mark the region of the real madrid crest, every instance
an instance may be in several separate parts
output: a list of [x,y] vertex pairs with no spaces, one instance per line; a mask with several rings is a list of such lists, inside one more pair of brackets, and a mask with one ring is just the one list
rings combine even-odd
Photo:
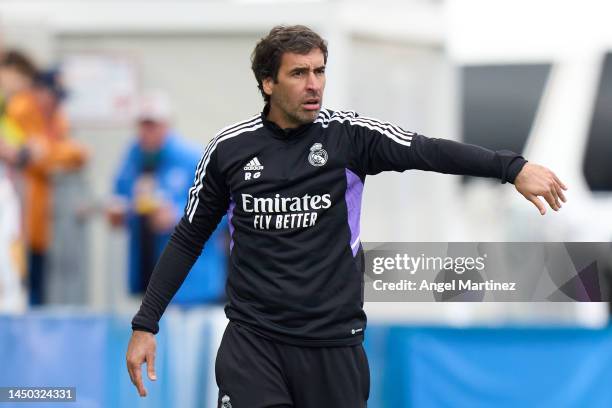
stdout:
[[221,400],[221,408],[232,408],[232,405],[230,401],[230,397],[228,395],[224,395]]
[[308,160],[310,164],[316,167],[322,166],[326,164],[328,159],[328,153],[323,148],[322,143],[314,143],[310,148],[310,153],[308,157]]

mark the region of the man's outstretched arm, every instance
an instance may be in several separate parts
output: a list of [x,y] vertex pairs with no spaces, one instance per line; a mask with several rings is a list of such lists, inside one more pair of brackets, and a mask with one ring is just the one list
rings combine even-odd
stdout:
[[147,363],[148,376],[152,380],[156,379],[154,366],[155,356],[155,335],[159,330],[159,321],[169,303],[178,290],[200,254],[205,243],[217,226],[228,208],[230,194],[216,166],[216,151],[209,146],[197,169],[193,187],[190,191],[184,215],[172,234],[153,271],[139,310],[132,320],[133,333],[129,343],[126,356],[128,372],[141,397],[146,396],[147,392],[142,382],[141,367],[143,363]]
[[412,138],[411,144],[410,159],[416,169],[440,172],[444,173],[498,178],[504,183],[508,182],[514,184],[516,189],[529,201],[537,207],[542,216],[547,212],[545,206],[538,197],[543,197],[548,204],[553,210],[558,211],[566,200],[564,192],[567,188],[563,182],[548,168],[528,161],[518,154],[507,150],[494,151],[478,146],[443,139],[429,138],[416,134]]
[[370,118],[361,117],[357,115],[348,122],[351,138],[356,154],[356,166],[365,174],[376,174],[383,171],[400,171],[415,169],[450,174],[497,178],[503,183],[514,183],[518,191],[538,208],[541,214],[545,214],[544,205],[537,196],[542,196],[555,211],[561,208],[561,202],[567,201],[563,192],[567,188],[552,171],[542,166],[528,162],[519,154],[505,150],[494,151],[478,146],[444,139],[432,138],[404,130],[398,126]]

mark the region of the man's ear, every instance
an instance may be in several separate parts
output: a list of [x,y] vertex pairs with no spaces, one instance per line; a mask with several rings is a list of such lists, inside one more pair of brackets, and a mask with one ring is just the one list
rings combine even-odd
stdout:
[[266,95],[271,96],[271,95],[273,91],[275,81],[272,77],[268,77],[264,79],[263,78],[262,84],[264,92]]

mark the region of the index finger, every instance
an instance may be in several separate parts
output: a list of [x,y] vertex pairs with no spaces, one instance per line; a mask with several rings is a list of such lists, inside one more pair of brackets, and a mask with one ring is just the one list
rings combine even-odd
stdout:
[[557,175],[553,173],[554,178],[556,182],[560,185],[563,190],[567,190],[567,188],[565,184],[559,179]]
[[147,394],[147,392],[143,384],[142,378],[141,369],[140,365],[136,366],[138,367],[132,366],[129,368],[130,376],[133,383],[136,387],[140,396],[144,398]]

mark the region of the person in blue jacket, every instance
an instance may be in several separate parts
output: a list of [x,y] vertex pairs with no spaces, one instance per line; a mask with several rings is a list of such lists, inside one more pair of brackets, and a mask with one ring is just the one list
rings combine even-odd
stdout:
[[[186,201],[187,193],[193,181],[193,174],[201,155],[200,151],[170,129],[171,110],[167,98],[161,92],[147,93],[141,100],[138,112],[138,136],[129,146],[115,178],[113,199],[107,211],[112,226],[127,226],[129,235],[129,289],[132,294],[144,293],[154,267],[176,224],[181,218]],[[223,298],[226,269],[227,223],[223,220],[204,249],[202,255],[192,268],[191,272],[174,298],[174,303],[185,305],[220,302]]]

